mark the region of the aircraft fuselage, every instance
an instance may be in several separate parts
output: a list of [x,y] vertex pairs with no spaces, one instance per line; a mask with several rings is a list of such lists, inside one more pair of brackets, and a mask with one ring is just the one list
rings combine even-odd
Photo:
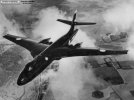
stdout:
[[54,59],[57,59],[54,57],[61,57],[59,56],[63,54],[61,53],[57,53],[59,52],[58,49],[54,49],[63,46],[64,44],[65,43],[71,38],[69,37],[73,38],[74,28],[74,24],[72,24],[70,28],[70,29],[67,34],[64,35],[53,43],[53,44],[46,48],[45,46],[43,50],[41,48],[39,52],[37,49],[37,55],[34,59],[34,60],[30,62],[26,65],[24,69],[21,73],[17,81],[18,86],[19,85],[23,85],[31,81],[32,80],[44,70]]
[[72,46],[69,44],[74,36],[78,31],[78,29],[75,29],[75,25],[94,25],[95,23],[77,22],[75,20],[76,16],[76,12],[73,17],[73,20],[71,21],[66,20],[58,19],[58,21],[63,22],[63,23],[71,25],[71,26],[68,32],[64,35],[54,42],[49,42],[49,38],[39,42],[36,42],[29,39],[17,36],[10,35],[8,34],[4,36],[3,37],[25,48],[30,51],[34,59],[26,65],[22,72],[21,73],[17,81],[17,84],[20,85],[24,85],[31,81],[32,80],[37,76],[54,60],[58,60],[65,57],[83,56],[91,56],[104,55],[108,55],[127,54],[127,50],[106,50],[96,49],[82,48],[79,46]]

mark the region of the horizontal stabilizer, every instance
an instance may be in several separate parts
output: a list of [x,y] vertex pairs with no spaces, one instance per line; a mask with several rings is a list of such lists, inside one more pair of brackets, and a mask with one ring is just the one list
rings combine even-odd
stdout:
[[75,22],[75,25],[93,25],[97,23],[91,22]]
[[72,24],[72,21],[64,20],[60,19],[57,19],[57,21],[70,25]]
[[70,21],[61,19],[56,20],[58,21],[69,25],[72,25],[74,23],[74,25],[93,25],[97,23],[92,22],[74,22]]

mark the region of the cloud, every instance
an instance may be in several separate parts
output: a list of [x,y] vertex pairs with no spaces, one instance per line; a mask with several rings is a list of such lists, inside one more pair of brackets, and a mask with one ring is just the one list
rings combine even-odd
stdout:
[[86,70],[85,65],[88,63],[83,60],[83,57],[72,57],[74,58],[69,58],[61,59],[59,62],[59,67],[60,67],[58,71],[53,77],[49,77],[50,81],[50,88],[52,89],[54,96],[56,100],[78,100],[83,99],[88,97],[86,96],[81,95],[81,93],[84,93],[85,89],[84,90],[84,86],[87,82],[91,86],[99,85],[100,84],[96,79],[91,69],[87,69]]
[[[83,57],[73,57],[71,58],[64,58],[60,60],[59,61],[59,70],[56,72],[52,71],[48,71],[47,75],[43,75],[43,76],[45,80],[47,76],[49,79],[50,85],[49,85],[51,89],[52,90],[56,100],[78,100],[80,99],[79,94],[80,91],[84,91],[83,88],[83,87],[86,82],[89,83],[91,84],[89,85],[99,84],[93,73],[91,69],[86,70],[85,65],[88,62],[85,62]],[[71,20],[72,18],[66,16],[66,12],[61,11],[55,7],[49,7],[49,8],[41,10],[38,16],[39,20],[39,21],[34,24],[33,36],[34,38],[39,40],[44,39],[48,37],[51,37],[51,40],[54,41],[58,39],[60,37],[65,34],[69,31],[70,26],[60,22],[55,21],[60,18],[61,19]],[[88,36],[86,31],[79,29],[79,30],[76,36],[73,41],[74,45],[76,43],[83,42],[83,45],[81,46],[88,47],[95,47],[94,42],[95,42],[93,38],[91,38]],[[84,98],[83,96],[82,98]]]
[[[30,10],[32,4],[24,4],[21,2],[20,2],[16,4],[0,4],[0,10],[1,8],[3,12],[8,15],[12,15],[13,13],[24,14],[28,13]],[[12,1],[19,1],[17,0],[9,0]],[[28,1],[30,0],[26,0],[24,1]]]
[[[39,20],[39,21],[35,23],[33,33],[33,37],[35,38],[39,38],[44,39],[50,37],[51,37],[51,41],[55,41],[56,40],[65,34],[69,31],[70,26],[63,23],[57,21],[57,19],[61,19],[70,20],[72,19],[70,17],[66,17],[65,15],[66,13],[61,11],[58,9],[54,7],[52,7],[50,8],[44,9],[40,12],[38,16]],[[94,39],[93,39],[88,36],[87,36],[86,32],[79,29],[79,30],[73,42],[77,43],[79,42],[83,42],[83,45],[86,45],[88,47],[94,47],[94,41],[95,43]]]
[[134,2],[131,0],[127,1],[125,0],[121,2],[120,3],[115,5],[115,6],[110,9],[106,10],[103,15],[105,22],[104,26],[105,25],[106,27],[104,28],[107,28],[113,32],[113,33],[117,34],[121,32],[127,32],[129,37],[128,37],[126,45],[124,47],[129,50],[128,53],[131,58],[134,58],[134,54],[133,52],[134,48],[133,44],[134,46],[134,13],[133,15],[134,7]]
[[127,31],[132,28],[132,27],[134,23],[134,14],[132,13],[134,9],[134,4],[132,3],[128,3],[124,2],[126,3],[122,2],[124,3],[118,4],[113,8],[107,10],[104,14],[104,19],[106,22],[108,26],[112,27],[117,31]]
[[2,42],[3,40],[3,36],[2,38],[3,32],[7,31],[6,32],[7,35],[7,33],[17,35],[19,35],[17,34],[22,35],[20,29],[19,31],[20,26],[18,25],[21,23],[17,23],[15,19],[16,18],[12,18],[12,19],[8,16],[14,16],[14,13],[19,14],[25,14],[29,12],[31,5],[32,4],[24,4],[21,3],[17,4],[0,4],[0,20],[1,18],[0,23],[0,37]]
[[63,16],[65,16],[65,12],[64,14],[63,12],[58,10],[57,8],[53,7],[50,8],[44,9],[40,11],[39,16],[38,14],[39,21],[35,23],[33,32],[33,36],[34,38],[41,37],[43,39],[47,37],[51,37],[52,41],[54,41],[67,32],[70,26],[67,25],[59,22],[55,20],[60,19],[65,19],[67,18]]
[[19,26],[18,25],[15,21],[16,20],[9,21],[11,20],[7,19],[5,15],[2,11],[1,9],[0,12],[0,20],[1,18],[0,23],[0,35],[1,41],[3,41],[3,37],[2,36],[4,35],[3,32],[7,31],[6,32],[5,34],[8,34],[6,33],[17,35],[17,34],[21,34],[19,30]]

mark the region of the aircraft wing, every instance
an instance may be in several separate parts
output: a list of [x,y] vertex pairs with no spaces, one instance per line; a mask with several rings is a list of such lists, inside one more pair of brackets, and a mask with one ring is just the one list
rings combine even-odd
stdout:
[[25,48],[30,51],[31,55],[34,57],[44,50],[44,49],[48,47],[49,45],[42,43],[38,43],[30,39],[23,37],[13,35],[7,34],[3,36],[4,38],[9,40]]
[[128,51],[126,50],[107,50],[95,49],[91,49],[77,48],[69,48],[67,47],[63,48],[65,47],[61,48],[63,47],[55,49],[55,51],[59,56],[60,54],[61,59],[62,57],[66,57],[81,56],[91,56],[106,55],[116,55],[127,54]]

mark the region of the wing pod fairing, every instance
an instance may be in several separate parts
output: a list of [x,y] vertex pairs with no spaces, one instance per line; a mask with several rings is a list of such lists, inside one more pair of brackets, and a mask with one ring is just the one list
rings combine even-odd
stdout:
[[44,39],[39,42],[40,43],[51,45],[53,43],[51,42],[50,41],[51,38],[46,38],[48,39]]

